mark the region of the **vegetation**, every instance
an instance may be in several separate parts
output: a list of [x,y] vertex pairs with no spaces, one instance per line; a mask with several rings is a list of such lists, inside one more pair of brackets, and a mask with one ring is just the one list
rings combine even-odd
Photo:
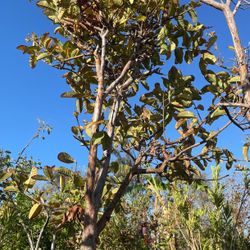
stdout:
[[[22,243],[31,249],[48,248],[57,249],[154,249],[245,249],[249,247],[248,230],[241,217],[243,209],[247,218],[246,199],[249,193],[247,172],[243,190],[227,190],[219,180],[219,167],[214,168],[211,183],[203,177],[202,172],[209,164],[225,166],[228,170],[238,162],[229,149],[219,146],[220,135],[231,123],[243,130],[248,129],[249,90],[247,58],[237,32],[234,16],[245,1],[240,1],[234,6],[233,2],[219,3],[213,0],[200,1],[224,12],[233,39],[236,63],[228,67],[222,63],[215,50],[217,36],[197,20],[196,8],[202,3],[193,1],[183,4],[176,0],[91,0],[38,0],[36,4],[55,26],[55,36],[48,33],[39,36],[34,33],[27,39],[28,44],[18,46],[19,50],[30,56],[30,65],[33,69],[40,60],[61,71],[70,91],[61,94],[63,98],[72,98],[76,100],[76,109],[74,113],[76,124],[71,128],[73,135],[88,156],[87,176],[83,176],[64,167],[40,166],[20,156],[14,164],[8,155],[3,153],[1,175],[3,201],[1,209],[18,208],[16,223],[23,228]],[[204,83],[197,85],[195,75],[182,73],[183,66],[192,67],[198,63]],[[57,158],[65,164],[71,164],[76,162],[67,152],[60,152]],[[248,161],[248,148],[250,144],[246,142],[243,147],[244,160]],[[24,224],[24,213],[29,208],[28,217],[35,224]],[[239,201],[226,198],[228,194],[234,197],[241,197]],[[5,216],[7,225],[12,216]],[[237,168],[247,170],[243,165]]]
[[[233,179],[221,180],[219,167],[212,167],[212,174],[213,182],[201,180],[190,185],[182,181],[175,181],[171,184],[167,182],[163,183],[160,178],[151,177],[142,179],[138,182],[132,183],[103,232],[100,236],[97,249],[200,249],[249,249],[250,243],[249,235],[250,227],[250,205],[248,197],[249,193],[249,179],[245,170],[242,177],[237,179],[243,181],[235,184]],[[30,198],[21,194],[10,196],[9,192],[3,191],[0,213],[0,233],[1,237],[0,246],[2,250],[15,249],[79,249],[81,232],[82,228],[77,219],[66,223],[62,228],[58,228],[63,212],[59,210],[47,207],[36,218],[28,220],[32,203]],[[53,190],[53,197],[48,198],[51,205],[56,200],[66,212],[69,204],[69,198],[64,195],[69,195],[71,199],[76,198],[76,190],[65,188],[63,194]],[[13,169],[13,161],[8,152],[1,151],[1,168],[6,165]],[[22,158],[19,165],[23,167],[22,173],[25,169],[29,170],[35,162]],[[52,193],[53,186],[47,185],[40,189],[36,188],[32,196],[37,196],[39,192]]]

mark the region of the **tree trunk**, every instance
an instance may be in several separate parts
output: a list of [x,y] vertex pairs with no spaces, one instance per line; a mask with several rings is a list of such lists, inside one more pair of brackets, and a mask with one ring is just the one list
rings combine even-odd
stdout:
[[90,225],[85,226],[82,234],[82,242],[80,246],[80,250],[95,250],[96,248],[96,235],[95,231],[96,225],[92,224],[88,224]]

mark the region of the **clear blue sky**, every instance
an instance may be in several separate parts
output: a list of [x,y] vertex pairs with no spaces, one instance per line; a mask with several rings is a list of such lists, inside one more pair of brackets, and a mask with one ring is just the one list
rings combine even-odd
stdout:
[[[28,57],[24,55],[16,49],[17,46],[25,43],[24,38],[33,31],[39,34],[49,31],[53,32],[53,27],[42,13],[41,10],[27,0],[13,0],[11,1],[2,1],[1,5],[2,11],[0,17],[0,23],[1,37],[0,41],[1,57],[0,64],[1,80],[0,103],[1,116],[0,127],[0,148],[7,149],[13,152],[15,156],[27,142],[37,129],[38,125],[37,119],[39,118],[45,121],[53,127],[52,135],[46,137],[45,141],[39,140],[35,141],[26,153],[30,156],[37,160],[40,159],[43,164],[54,165],[62,164],[57,161],[57,154],[62,151],[66,151],[78,160],[80,167],[86,166],[87,158],[79,144],[72,136],[70,129],[75,122],[72,115],[75,105],[73,100],[65,99],[60,98],[60,94],[67,90],[67,86],[62,78],[60,72],[41,63],[33,70],[28,67]],[[209,26],[213,26],[212,30],[215,30],[219,37],[218,44],[220,49],[224,56],[228,59],[233,57],[232,53],[227,49],[227,45],[232,45],[231,39],[224,18],[220,12],[209,7],[203,7],[199,9],[199,20]],[[233,126],[223,136],[222,144],[227,145],[239,156],[241,156],[241,146],[244,139],[243,133]],[[237,21],[243,45],[246,46],[250,39],[250,10],[248,11],[240,11],[237,16]],[[195,74],[195,71],[188,74]]]

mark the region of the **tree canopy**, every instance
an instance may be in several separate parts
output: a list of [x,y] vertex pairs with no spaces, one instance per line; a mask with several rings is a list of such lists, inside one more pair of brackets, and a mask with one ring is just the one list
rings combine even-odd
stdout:
[[[213,54],[217,36],[198,21],[195,9],[200,6],[200,2],[191,1],[184,5],[176,0],[95,0],[91,1],[79,0],[40,0],[35,3],[55,26],[54,34],[45,33],[41,35],[33,34],[27,38],[28,44],[18,46],[19,50],[30,56],[30,65],[33,69],[40,60],[61,71],[70,90],[61,94],[62,98],[74,98],[76,102],[75,118],[76,122],[71,129],[74,137],[88,154],[87,177],[79,177],[84,185],[79,187],[83,209],[83,231],[80,249],[95,249],[98,237],[136,175],[139,181],[142,175],[160,176],[163,183],[182,180],[192,183],[201,179],[201,171],[212,162],[218,165],[224,163],[228,170],[236,161],[230,149],[218,147],[219,134],[232,123],[244,130],[246,126],[239,119],[248,114],[246,92],[242,86],[246,77],[246,62],[238,59],[239,72],[234,72],[232,68],[221,71],[214,67],[220,63],[218,56]],[[65,181],[66,169],[61,170],[57,168],[47,166],[43,168],[44,176],[40,176],[35,168],[32,168],[30,176],[22,185],[34,186],[34,179],[53,181],[53,171],[59,173],[61,186]],[[193,72],[187,75],[182,72],[183,66],[190,65],[198,65],[204,80],[204,84],[197,84]],[[75,161],[67,152],[60,152],[57,158],[67,164]],[[48,205],[40,196],[32,210],[38,212]],[[10,191],[23,191],[19,183],[13,179],[16,189]],[[248,143],[247,142],[244,155],[247,160]],[[121,162],[121,158],[126,158],[126,162]]]

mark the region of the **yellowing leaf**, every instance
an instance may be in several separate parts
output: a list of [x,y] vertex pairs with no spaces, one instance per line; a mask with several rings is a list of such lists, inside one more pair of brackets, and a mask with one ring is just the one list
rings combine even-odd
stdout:
[[4,188],[5,191],[12,192],[18,192],[18,188],[15,186],[8,186]]
[[42,53],[37,56],[37,60],[41,60],[47,57],[48,55],[48,53]]
[[37,203],[33,205],[29,212],[28,218],[31,219],[32,219],[38,216],[42,210],[42,205],[38,203]]
[[175,127],[177,130],[186,122],[186,119],[180,119],[176,122]]
[[11,178],[12,172],[3,172],[5,173],[1,173],[0,176],[0,182],[1,182],[9,178],[10,176]]
[[195,118],[195,115],[190,111],[184,111],[180,112],[177,116],[179,118]]
[[147,17],[143,15],[141,15],[136,18],[138,22],[139,21],[144,22],[145,21]]
[[91,138],[92,136],[92,126],[96,124],[99,124],[104,123],[104,120],[98,120],[100,121],[91,122],[87,124],[87,125],[82,128],[85,129],[86,134]]
[[225,114],[225,110],[222,110],[218,108],[219,109],[217,109],[212,113],[211,118],[216,118],[221,116]]
[[230,78],[229,82],[232,83],[236,82],[240,82],[240,76],[233,76],[235,77]]
[[60,176],[60,191],[63,192],[65,185],[65,176],[61,175]]
[[216,63],[217,59],[216,56],[215,56],[212,54],[208,52],[205,52],[203,55],[203,59],[208,61],[208,62],[212,64]]
[[249,143],[248,143],[244,144],[244,145],[242,149],[242,153],[243,153],[244,160],[248,162],[249,159],[248,154],[249,147]]
[[37,167],[33,166],[32,167],[31,172],[28,179],[24,182],[24,186],[25,185],[29,188],[33,187],[35,185],[36,181],[37,180],[31,178],[34,176],[37,176],[38,175],[38,171]]

